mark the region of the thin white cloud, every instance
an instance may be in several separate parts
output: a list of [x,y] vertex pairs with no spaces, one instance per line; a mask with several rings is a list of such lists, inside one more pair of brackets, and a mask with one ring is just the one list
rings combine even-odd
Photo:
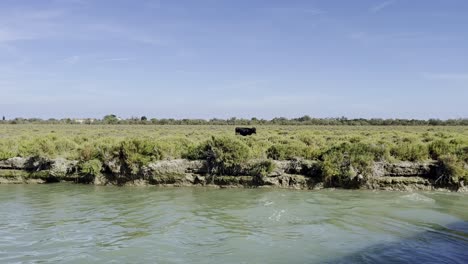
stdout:
[[305,8],[285,7],[272,7],[270,8],[263,9],[273,14],[280,15],[302,14],[313,15],[318,15],[326,13],[321,9],[317,8]]
[[75,55],[67,58],[66,58],[63,60],[65,63],[73,65],[79,62],[81,58],[80,57],[80,56]]
[[134,60],[134,58],[124,57],[120,57],[116,58],[111,58],[103,59],[103,61],[127,61]]
[[0,24],[7,24],[10,26],[29,25],[33,25],[33,26],[37,23],[44,23],[64,17],[66,15],[66,11],[62,9],[45,9],[41,10],[21,9],[13,9],[9,10],[4,10],[0,11]]
[[444,38],[444,36],[440,36],[427,34],[423,32],[398,32],[385,34],[377,33],[372,33],[360,31],[350,33],[347,37],[353,40],[368,44],[373,43],[381,43],[396,42],[419,41],[430,41],[439,40]]
[[84,4],[87,2],[84,0],[54,0],[55,3],[62,4]]
[[298,107],[327,102],[337,102],[341,99],[334,96],[325,94],[315,95],[306,94],[300,95],[279,94],[277,95],[271,95],[265,96],[253,97],[249,99],[243,98],[230,98],[225,100],[221,100],[213,103],[214,106],[221,108],[236,109],[234,108],[241,109],[245,108],[251,109],[266,108],[279,109],[293,106]]
[[101,32],[108,34],[114,35],[120,38],[128,39],[128,40],[145,44],[156,45],[162,45],[165,43],[162,39],[157,37],[150,33],[130,28],[115,24],[110,24],[103,23],[99,24],[91,24],[86,27],[90,30]]
[[468,73],[423,73],[423,77],[426,79],[432,80],[436,80],[455,81],[463,81],[468,80]]
[[394,0],[389,0],[375,5],[371,7],[370,7],[369,11],[372,13],[376,13],[381,11],[390,6],[395,4],[397,2]]
[[0,43],[6,43],[18,41],[31,40],[50,37],[56,33],[57,20],[65,14],[65,10],[40,10],[18,9],[12,10],[0,10]]
[[16,17],[31,21],[35,21],[42,20],[42,21],[56,19],[64,16],[65,15],[65,11],[61,9],[56,9],[58,10],[39,10],[23,11],[19,11],[16,15]]
[[[42,39],[54,37],[71,39],[72,38],[90,38],[113,37],[150,45],[163,45],[166,43],[160,37],[150,31],[121,25],[115,23],[97,22],[86,25],[81,24],[67,23],[67,20],[75,14],[65,9],[47,9],[41,10],[19,9],[11,10],[0,10],[0,43],[15,42],[13,41]],[[84,3],[82,0],[77,2]]]
[[152,9],[157,9],[161,8],[161,1],[159,0],[148,0],[146,3],[146,7]]
[[13,41],[24,40],[33,39],[35,38],[34,34],[30,34],[23,32],[18,31],[14,31],[10,29],[2,28],[0,28],[0,43],[15,42]]

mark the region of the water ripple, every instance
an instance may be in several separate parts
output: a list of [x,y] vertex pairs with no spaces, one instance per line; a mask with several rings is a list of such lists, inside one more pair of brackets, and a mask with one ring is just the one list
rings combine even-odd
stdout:
[[439,263],[463,263],[468,257],[468,200],[466,195],[446,193],[413,193],[329,190],[312,192],[273,190],[178,188],[101,187],[64,184],[41,185],[0,186],[0,263],[155,263],[219,263],[344,263],[356,262],[367,263],[395,262],[402,263],[426,262]]

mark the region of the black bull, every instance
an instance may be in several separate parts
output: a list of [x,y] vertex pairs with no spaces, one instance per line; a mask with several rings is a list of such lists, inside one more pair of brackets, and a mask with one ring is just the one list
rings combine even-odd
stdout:
[[252,127],[254,128],[238,127],[236,127],[235,129],[235,133],[244,136],[255,134],[256,134],[256,128]]

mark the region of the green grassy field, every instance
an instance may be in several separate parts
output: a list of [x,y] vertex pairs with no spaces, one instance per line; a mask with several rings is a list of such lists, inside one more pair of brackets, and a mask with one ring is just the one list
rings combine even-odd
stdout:
[[349,165],[360,172],[366,173],[374,161],[417,161],[438,160],[447,164],[447,174],[464,176],[468,175],[466,167],[468,163],[468,128],[460,126],[451,127],[413,126],[409,127],[397,126],[258,126],[256,135],[245,137],[234,135],[234,126],[185,125],[166,126],[144,125],[0,125],[0,160],[16,157],[27,157],[36,156],[50,158],[61,157],[72,160],[79,160],[86,170],[101,170],[100,164],[117,157],[125,159],[137,169],[152,161],[166,159],[210,159],[220,167],[223,173],[232,172],[235,167],[250,161],[260,161],[261,166],[270,167],[264,163],[273,160],[284,160],[299,159],[314,160],[320,163],[322,174],[331,176],[346,175]]

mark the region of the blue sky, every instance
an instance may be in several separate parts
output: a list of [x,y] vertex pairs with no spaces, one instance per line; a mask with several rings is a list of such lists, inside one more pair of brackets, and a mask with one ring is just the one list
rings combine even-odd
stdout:
[[145,115],[150,117],[199,118],[256,117],[260,118],[309,116],[322,117],[443,118],[468,118],[468,1],[462,0],[315,0],[293,1],[215,0],[153,0],[0,0],[0,114],[9,117],[100,117],[111,112],[124,117]]

